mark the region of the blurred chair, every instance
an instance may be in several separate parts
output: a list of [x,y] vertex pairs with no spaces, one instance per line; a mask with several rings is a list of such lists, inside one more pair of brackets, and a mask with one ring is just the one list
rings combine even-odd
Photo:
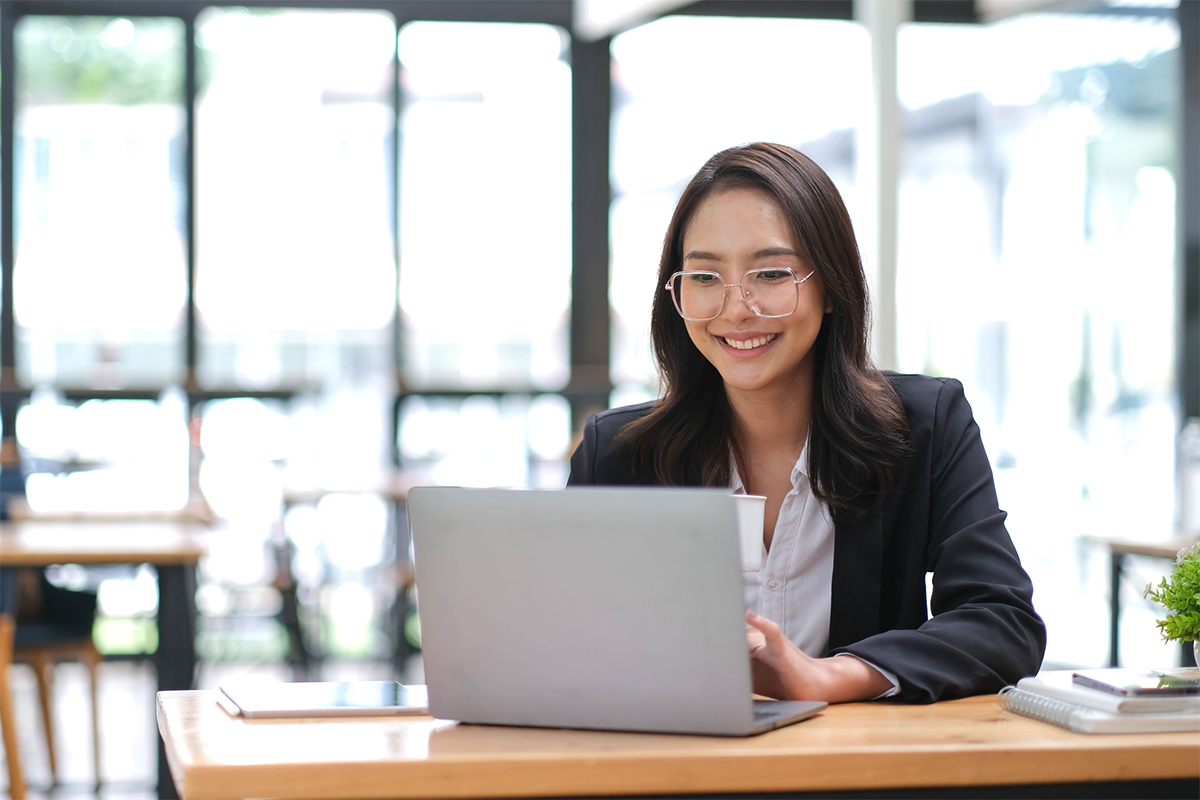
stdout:
[[12,800],[22,800],[25,796],[25,787],[20,763],[8,671],[12,661],[14,626],[12,618],[7,614],[0,613],[0,724],[8,771],[8,791]]
[[301,620],[302,612],[298,593],[299,589],[292,563],[295,553],[295,543],[283,533],[281,522],[271,544],[274,556],[275,572],[271,585],[280,593],[281,605],[278,617],[286,632],[289,644],[287,659],[295,674],[295,680],[308,681],[316,680],[320,657],[313,645],[309,644]]
[[31,665],[36,677],[50,769],[53,782],[57,783],[57,763],[54,742],[53,703],[53,681],[55,664],[67,661],[83,662],[89,673],[92,711],[93,760],[96,786],[101,784],[100,740],[99,736],[97,671],[102,658],[92,639],[92,627],[96,605],[95,593],[68,591],[50,584],[40,570],[22,570],[0,569],[0,611],[15,613],[16,622],[11,651],[11,662]]
[[[285,474],[283,484],[284,519],[292,508],[301,505],[316,506],[329,495],[373,495],[380,498],[388,505],[391,517],[388,524],[393,530],[392,555],[393,563],[386,567],[385,579],[396,595],[386,613],[387,633],[391,641],[391,659],[397,675],[403,675],[409,657],[420,651],[419,644],[410,640],[407,634],[416,611],[410,595],[414,587],[414,574],[409,558],[409,545],[405,507],[406,497],[411,488],[435,483],[425,472],[396,470],[365,482],[349,481],[319,482],[306,473]],[[298,582],[292,566],[296,545],[282,526],[274,534],[277,571],[274,583],[283,598],[281,617],[287,631],[290,645],[289,661],[304,680],[312,680],[322,657],[318,625],[311,625],[307,637],[298,592]]]
[[[94,774],[96,786],[101,784],[98,712],[97,671],[102,658],[93,641],[92,634],[98,595],[89,591],[72,591],[49,584],[42,569],[0,569],[0,614],[7,614],[15,623],[10,656],[12,662],[30,664],[36,676],[52,781],[57,784],[57,769],[53,729],[53,678],[55,664],[66,661],[81,661],[88,668],[91,690]],[[12,510],[24,502],[24,473],[20,465],[19,449],[14,438],[6,436],[0,442],[0,520],[10,520]]]

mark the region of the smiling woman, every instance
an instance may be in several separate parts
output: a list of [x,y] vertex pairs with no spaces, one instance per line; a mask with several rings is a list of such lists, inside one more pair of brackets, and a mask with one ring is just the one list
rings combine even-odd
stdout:
[[[757,692],[775,697],[836,702],[896,696],[913,703],[994,691],[1038,669],[1045,646],[1045,627],[1031,605],[1032,589],[1004,525],[979,431],[958,381],[879,372],[867,356],[867,284],[846,208],[828,176],[811,160],[786,146],[759,143],[725,150],[712,157],[682,192],[665,238],[650,326],[665,393],[657,402],[606,411],[590,419],[571,462],[570,484],[715,485],[765,497],[762,567],[745,575],[748,644]],[[926,606],[925,573],[933,572],[933,594]]]
[[[707,314],[701,317],[683,313],[692,343],[721,374],[731,402],[742,402],[771,390],[794,398],[808,393],[794,390],[812,381],[812,348],[821,324],[825,304],[820,280],[800,253],[784,213],[768,192],[750,188],[734,188],[711,193],[697,208],[684,236],[684,272],[678,274],[681,287],[676,299],[693,300],[698,293],[708,298]],[[711,287],[714,283],[727,290],[726,282],[740,289],[731,302],[725,290],[718,297]],[[691,272],[697,264],[711,266],[715,273]],[[802,293],[797,272],[806,276],[806,288]],[[700,280],[707,288],[696,287]]]

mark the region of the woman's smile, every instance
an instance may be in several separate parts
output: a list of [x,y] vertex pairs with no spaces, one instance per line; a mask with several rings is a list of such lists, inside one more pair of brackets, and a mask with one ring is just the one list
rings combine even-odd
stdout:
[[777,340],[782,335],[778,333],[756,334],[730,334],[716,337],[720,343],[731,349],[744,353],[758,355],[763,349]]

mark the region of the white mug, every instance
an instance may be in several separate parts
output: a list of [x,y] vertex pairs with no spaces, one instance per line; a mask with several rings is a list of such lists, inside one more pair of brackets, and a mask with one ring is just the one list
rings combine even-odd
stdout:
[[757,572],[761,567],[763,544],[763,529],[766,498],[764,496],[735,494],[739,536],[742,570],[746,572]]

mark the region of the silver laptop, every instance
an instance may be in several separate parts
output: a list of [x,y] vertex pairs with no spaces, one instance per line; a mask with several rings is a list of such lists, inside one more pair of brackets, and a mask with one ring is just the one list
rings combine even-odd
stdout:
[[827,706],[822,702],[752,700],[735,502],[727,490],[598,488],[535,490],[418,488],[408,494],[407,509],[414,548],[423,655],[430,711],[436,717],[475,723],[741,736],[759,733],[813,716]]

